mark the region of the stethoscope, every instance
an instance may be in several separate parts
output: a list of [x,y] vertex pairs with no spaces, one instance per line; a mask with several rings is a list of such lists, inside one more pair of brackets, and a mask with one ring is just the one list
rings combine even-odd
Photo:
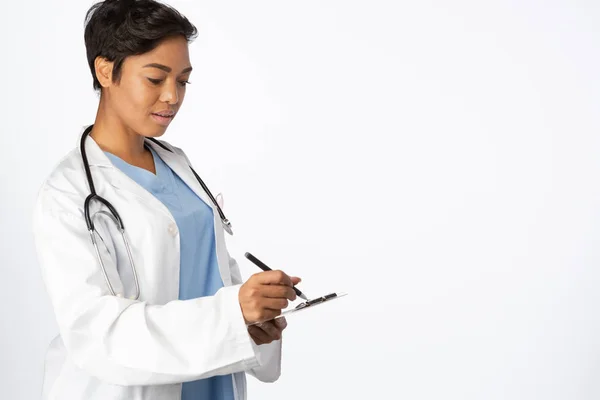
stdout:
[[[87,179],[90,189],[90,193],[85,200],[84,205],[84,213],[87,226],[103,275],[110,292],[114,296],[119,296],[115,291],[110,281],[97,244],[96,237],[96,233],[100,236],[95,229],[93,221],[97,214],[103,214],[110,218],[116,225],[123,239],[127,253],[135,285],[135,295],[130,298],[134,300],[139,299],[140,292],[138,279],[129,242],[125,234],[125,229],[122,220],[114,206],[108,201],[96,193],[85,149],[85,141],[94,126],[90,125],[83,133],[81,139],[80,148]],[[203,189],[208,195],[218,211],[224,228],[230,235],[233,235],[232,227],[230,222],[226,217],[218,203],[206,185],[190,165],[191,170]],[[109,212],[103,210],[97,211],[94,215],[90,216],[90,204],[92,200],[96,200],[105,205]],[[146,138],[159,146],[165,150],[173,152],[163,144],[153,138]]]

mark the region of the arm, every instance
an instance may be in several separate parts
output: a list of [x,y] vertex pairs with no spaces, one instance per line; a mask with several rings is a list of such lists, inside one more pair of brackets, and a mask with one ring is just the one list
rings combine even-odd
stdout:
[[[70,357],[80,368],[106,382],[122,385],[144,385],[177,383],[252,369],[259,366],[252,341],[248,334],[238,299],[240,284],[223,288],[213,296],[183,301],[174,300],[163,305],[154,305],[110,295],[95,254],[80,206],[77,202],[79,197],[46,187],[40,193],[33,214],[35,243],[44,281],[53,306],[60,333]],[[115,260],[99,240],[104,263],[115,288],[120,286]]]
[[[246,372],[263,382],[274,382],[279,378],[281,371],[281,362],[282,340],[276,340],[270,343],[258,346],[252,340],[251,342],[258,359],[259,365],[249,369]],[[237,285],[243,282],[239,268],[239,267],[235,259],[229,256],[229,263],[233,285]]]
[[[275,340],[268,344],[257,345],[252,339],[251,343],[258,360],[258,365],[247,370],[249,374],[264,382],[273,382],[279,379],[281,367],[281,350],[282,344],[281,340]],[[239,267],[235,259],[228,254],[229,258],[229,264],[233,285],[238,285],[243,283]],[[171,145],[164,141],[160,141],[185,159],[188,165],[192,166],[191,162],[185,153],[182,149]]]

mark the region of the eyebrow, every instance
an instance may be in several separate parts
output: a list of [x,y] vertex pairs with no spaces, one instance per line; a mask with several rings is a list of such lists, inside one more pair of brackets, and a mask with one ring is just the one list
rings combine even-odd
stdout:
[[[155,63],[149,63],[151,64],[144,65],[143,68],[145,68],[150,67],[159,69],[164,71],[168,73],[169,73],[173,70],[169,67],[161,64]],[[183,74],[192,71],[193,68],[191,66],[182,70],[181,74]]]

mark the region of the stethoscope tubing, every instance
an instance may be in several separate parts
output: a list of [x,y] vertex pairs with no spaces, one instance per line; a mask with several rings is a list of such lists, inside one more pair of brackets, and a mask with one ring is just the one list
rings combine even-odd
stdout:
[[[98,214],[103,214],[109,217],[117,226],[124,242],[133,276],[135,287],[135,295],[130,298],[134,300],[139,299],[140,292],[139,283],[130,245],[125,233],[125,228],[122,220],[116,208],[107,200],[96,193],[95,187],[88,160],[85,148],[85,142],[94,125],[91,125],[83,132],[80,143],[80,150],[90,191],[84,202],[84,214],[87,227],[105,280],[110,292],[114,296],[120,296],[115,291],[111,283],[107,273],[106,268],[102,259],[95,235],[98,234],[94,226],[93,217]],[[194,175],[217,209],[219,213],[224,228],[228,233],[233,234],[230,221],[226,217],[218,203],[204,182],[191,166],[189,166]],[[100,211],[93,215],[90,215],[90,205],[92,201],[97,201],[103,204],[110,212]],[[163,144],[153,138],[146,138],[168,151],[172,151]]]

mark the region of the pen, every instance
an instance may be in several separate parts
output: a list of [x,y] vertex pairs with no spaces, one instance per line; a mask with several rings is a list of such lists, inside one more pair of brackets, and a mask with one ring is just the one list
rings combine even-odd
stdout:
[[[270,268],[265,264],[250,253],[246,251],[245,256],[245,257],[264,271],[271,271],[272,269]],[[299,297],[307,301],[308,301],[308,298],[298,289],[294,286],[293,287],[293,288],[298,297]]]

